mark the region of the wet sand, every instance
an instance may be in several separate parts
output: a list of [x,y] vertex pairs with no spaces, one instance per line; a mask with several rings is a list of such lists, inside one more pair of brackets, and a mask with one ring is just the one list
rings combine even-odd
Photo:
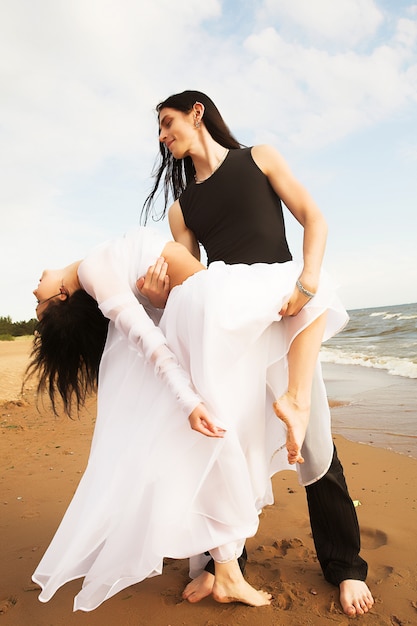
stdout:
[[417,380],[390,375],[387,371],[353,365],[336,365],[323,363],[322,367],[329,399],[332,406],[332,417],[333,431],[353,441],[365,443],[388,449],[417,458]]

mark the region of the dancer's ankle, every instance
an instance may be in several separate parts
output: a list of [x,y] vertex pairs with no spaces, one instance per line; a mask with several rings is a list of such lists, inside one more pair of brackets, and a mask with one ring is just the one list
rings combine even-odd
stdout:
[[292,390],[288,389],[278,401],[282,398],[286,398],[293,406],[296,410],[304,413],[307,412],[309,413],[311,404],[311,394],[309,394],[304,391],[296,390]]
[[233,559],[233,560],[225,562],[215,562],[215,577],[216,581],[221,581],[219,580],[234,582],[241,580],[243,576],[238,563],[237,559]]

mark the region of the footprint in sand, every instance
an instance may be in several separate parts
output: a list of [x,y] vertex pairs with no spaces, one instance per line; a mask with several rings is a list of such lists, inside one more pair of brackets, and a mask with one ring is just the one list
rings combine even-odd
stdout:
[[267,550],[271,556],[286,556],[289,549],[304,547],[302,540],[297,538],[287,539],[277,540],[273,542],[272,546],[266,546],[262,545],[258,546],[257,550],[266,552]]
[[161,590],[161,595],[165,604],[174,606],[179,604],[182,602],[181,597],[181,592],[182,591],[177,588],[168,588],[162,591]]
[[10,609],[14,607],[17,602],[17,598],[13,596],[11,596],[1,601],[0,602],[0,615],[7,613]]
[[[251,558],[251,564],[256,566],[264,582],[275,585],[278,580],[283,584],[281,573],[282,559],[288,557],[292,562],[303,565],[308,562],[317,562],[317,555],[305,545],[301,539],[295,537],[290,539],[285,539],[274,541],[272,545],[259,545],[256,549]],[[290,604],[288,599],[291,595],[281,595],[280,600],[274,591],[275,603],[282,608],[288,608]]]
[[281,610],[282,610],[286,611],[291,609],[293,605],[293,598],[287,593],[278,593],[274,598],[274,604]]
[[361,542],[362,548],[370,550],[380,548],[388,543],[388,537],[386,533],[380,530],[369,527],[361,527]]
[[279,541],[275,541],[273,544],[277,554],[285,557],[290,550],[294,558],[296,558],[304,561],[309,560],[317,561],[316,553],[306,546],[301,539],[295,537],[290,539],[283,539]]

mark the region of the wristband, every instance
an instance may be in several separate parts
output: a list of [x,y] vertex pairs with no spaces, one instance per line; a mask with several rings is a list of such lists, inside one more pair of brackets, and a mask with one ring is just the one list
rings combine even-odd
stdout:
[[296,284],[296,285],[298,289],[301,293],[309,298],[313,298],[316,294],[312,292],[311,292],[305,288],[304,287],[301,283],[299,279],[297,279]]

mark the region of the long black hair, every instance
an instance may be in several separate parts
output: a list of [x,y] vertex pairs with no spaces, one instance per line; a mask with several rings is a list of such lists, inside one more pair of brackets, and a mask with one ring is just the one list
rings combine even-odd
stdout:
[[56,300],[50,302],[38,323],[29,362],[25,376],[25,381],[34,374],[38,376],[37,394],[47,391],[54,413],[57,414],[56,400],[60,395],[65,413],[71,417],[73,405],[78,410],[84,405],[87,395],[97,389],[99,366],[107,335],[108,321],[101,312],[95,300],[82,289],[76,291],[65,300]]
[[[163,211],[153,219],[158,220],[165,217],[170,195],[176,201],[194,176],[195,172],[194,166],[190,156],[180,159],[175,159],[164,144],[160,142],[159,147],[160,152],[159,161],[154,170],[153,175],[155,182],[153,188],[143,204],[141,215],[145,225],[151,213],[155,198],[163,178],[164,206]],[[172,95],[155,107],[159,117],[162,108],[171,108],[184,113],[189,113],[196,102],[202,103],[205,108],[203,118],[204,124],[213,139],[226,148],[237,149],[243,147],[232,134],[214,103],[207,95],[198,91],[188,90],[181,93]]]

